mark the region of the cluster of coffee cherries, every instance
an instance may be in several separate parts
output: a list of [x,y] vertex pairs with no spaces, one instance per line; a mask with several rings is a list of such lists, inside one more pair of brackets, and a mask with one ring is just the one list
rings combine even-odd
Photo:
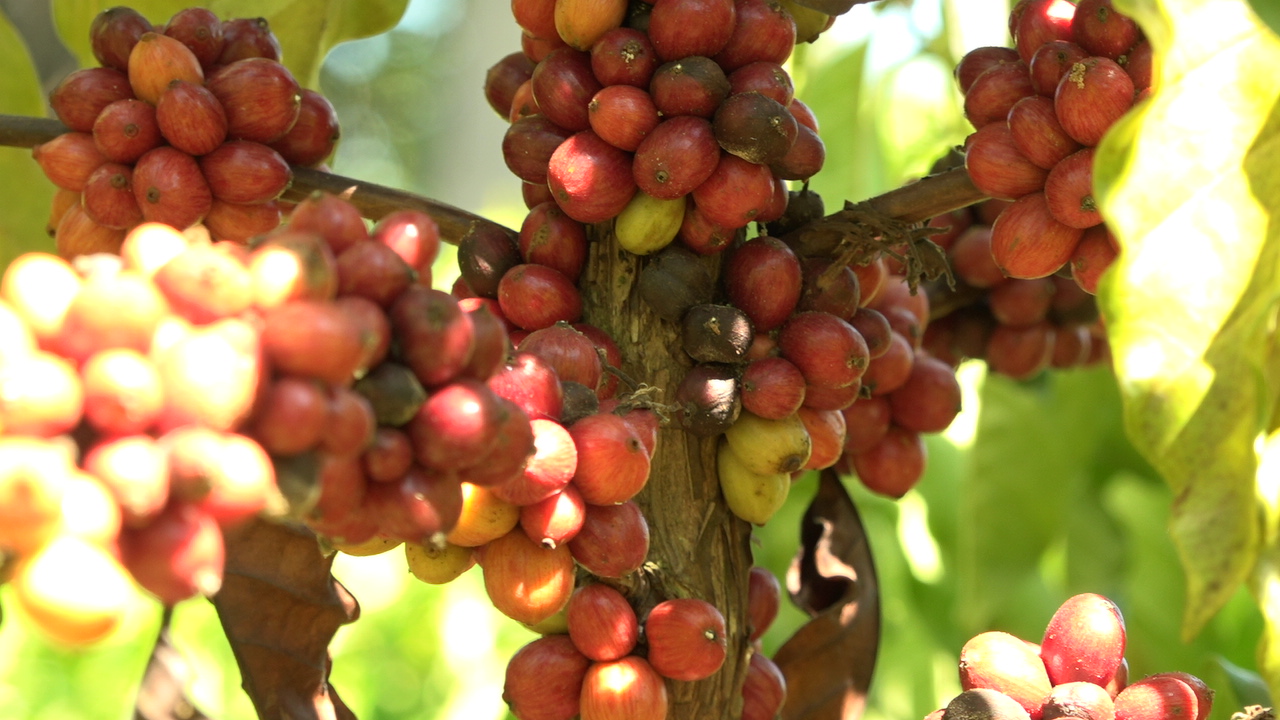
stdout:
[[49,100],[59,120],[71,131],[34,148],[34,158],[59,190],[53,202],[49,227],[64,258],[96,252],[117,252],[127,231],[143,222],[161,222],[182,230],[202,221],[214,239],[243,241],[279,226],[282,216],[278,196],[292,184],[292,165],[317,166],[331,154],[339,134],[334,107],[319,93],[302,89],[280,60],[280,46],[263,18],[222,20],[204,7],[178,11],[164,26],[155,26],[133,8],[115,7],[98,14],[89,30],[94,54],[101,66],[73,71],[52,92]]
[[[367,456],[375,439],[383,397],[358,391],[354,384],[384,363],[394,327],[403,339],[396,351],[431,355],[435,347],[412,334],[427,317],[399,326],[391,316],[393,301],[419,290],[438,249],[437,227],[428,215],[407,209],[383,217],[370,233],[356,208],[333,196],[318,194],[296,205],[288,224],[248,244],[211,240],[205,231],[144,222],[126,234],[117,254],[80,255],[71,263],[46,253],[23,256],[10,265],[0,290],[6,304],[6,361],[0,372],[0,423],[5,471],[0,478],[0,509],[6,531],[0,547],[18,559],[17,595],[33,617],[52,617],[64,623],[53,636],[91,642],[117,623],[121,607],[101,605],[122,595],[87,591],[78,582],[122,566],[150,593],[166,604],[218,590],[223,570],[223,529],[266,510],[329,530],[362,526],[326,510],[334,492],[345,491],[346,515],[374,518],[372,529],[422,541],[450,524],[461,493],[456,477],[413,467],[385,480],[386,489],[335,485],[333,469]],[[61,585],[26,585],[54,580],[53,561],[39,563],[38,543],[62,526],[110,539],[109,562],[85,573],[64,571]],[[84,477],[101,485],[96,496],[67,484]],[[113,523],[89,513],[100,507],[115,513]],[[456,300],[439,292],[456,311]]]
[[1110,127],[1150,89],[1152,69],[1152,49],[1133,20],[1114,11],[1111,0],[1021,0],[1010,14],[1010,28],[1016,47],[981,47],[966,54],[956,68],[966,116],[977,130],[965,140],[965,165],[974,184],[990,197],[1011,201],[993,224],[991,248],[996,264],[1010,277],[1026,279],[1048,277],[1067,265],[1079,286],[1092,294],[1102,273],[1114,260],[1119,248],[1104,224],[1093,195],[1092,173],[1095,148]]
[[957,283],[954,289],[938,284],[927,288],[935,307],[947,306],[947,314],[933,319],[924,334],[923,345],[932,355],[954,366],[969,358],[985,360],[991,371],[1022,381],[1036,376],[1047,368],[1066,369],[1108,362],[1109,347],[1094,298],[1072,278],[1057,274],[1045,278],[1025,279],[1009,278],[1000,270],[991,254],[992,221],[1008,203],[994,199],[935,218],[933,223],[950,229],[931,239],[945,250]]
[[[726,657],[725,620],[712,604],[693,598],[668,599],[647,610],[642,623],[625,595],[606,583],[582,585],[569,599],[558,631],[534,640],[518,651],[507,666],[503,697],[519,720],[581,717],[588,720],[618,717],[657,720],[667,717],[668,699],[665,680],[692,681],[706,679],[721,669]],[[761,652],[753,651],[742,691],[744,720],[763,720],[776,717],[785,698],[785,681],[776,665]],[[755,643],[777,616],[780,589],[776,578],[764,568],[752,567],[747,600],[751,642]]]
[[[655,252],[679,237],[684,244],[706,254],[720,252],[747,223],[779,218],[789,195],[784,180],[807,179],[820,169],[826,156],[813,113],[795,96],[791,79],[782,67],[797,40],[797,18],[775,0],[664,0],[650,4],[613,0],[597,3],[551,0],[515,0],[511,9],[523,31],[524,51],[510,54],[489,70],[484,91],[493,109],[512,123],[502,142],[506,165],[525,182],[524,196],[533,214],[547,214],[547,202],[578,223],[612,222],[620,246],[639,255]],[[572,256],[583,252],[577,239],[552,233],[540,242],[542,254]]]
[[1088,593],[1070,597],[1054,612],[1038,645],[1005,632],[989,631],[974,636],[961,648],[959,669],[962,693],[926,717],[930,720],[1055,720],[1062,718],[1133,720],[1160,720],[1170,718],[1204,720],[1210,713],[1214,693],[1202,680],[1186,672],[1160,672],[1130,683],[1128,664],[1124,657],[1126,638],[1124,620],[1117,605],[1104,596]]

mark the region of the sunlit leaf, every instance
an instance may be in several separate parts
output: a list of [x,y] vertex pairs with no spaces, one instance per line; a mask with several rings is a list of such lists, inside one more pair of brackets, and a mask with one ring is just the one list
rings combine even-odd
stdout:
[[1268,212],[1280,206],[1280,187],[1274,173],[1279,158],[1273,114],[1280,87],[1280,39],[1257,20],[1243,0],[1117,0],[1117,8],[1138,18],[1158,55],[1156,91],[1151,99],[1115,127],[1099,149],[1094,179],[1103,210],[1124,247],[1120,260],[1105,280],[1098,299],[1106,315],[1125,407],[1126,430],[1137,447],[1157,467],[1174,493],[1170,528],[1188,578],[1183,635],[1195,635],[1250,575],[1262,540],[1254,482],[1257,460],[1254,443],[1269,417],[1277,393],[1265,366],[1268,326],[1274,314],[1280,259],[1280,240]]
[[[409,0],[225,0],[212,0],[205,5],[224,19],[247,17],[264,17],[281,44],[284,63],[304,87],[317,87],[320,66],[327,52],[340,42],[370,36],[388,30],[398,22]],[[89,29],[95,16],[103,10],[120,4],[114,0],[54,0],[54,16],[59,33],[83,66],[96,65],[89,41]],[[137,0],[129,4],[154,23],[162,24],[178,11],[191,5],[190,0]]]
[[[44,176],[31,156],[31,151],[24,148],[0,148],[0,196],[4,201],[4,211],[0,213],[0,269],[21,253],[35,250],[52,251],[53,245],[45,230],[54,187]],[[45,115],[45,106],[37,76],[26,47],[5,14],[0,13],[0,69],[0,113],[16,115]]]

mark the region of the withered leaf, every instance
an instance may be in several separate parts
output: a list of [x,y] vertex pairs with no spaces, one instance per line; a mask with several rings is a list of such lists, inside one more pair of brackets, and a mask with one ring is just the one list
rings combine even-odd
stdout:
[[353,596],[331,576],[332,557],[324,557],[315,538],[309,531],[263,520],[256,520],[226,532],[226,570],[221,590],[212,598],[242,674],[242,684],[261,719],[356,720],[327,682],[330,668],[329,643],[340,626],[355,620],[360,612]]
[[874,0],[793,0],[796,4],[822,12],[828,15],[836,16],[841,15],[851,9],[854,5],[861,4],[873,1]]
[[144,674],[135,707],[134,720],[208,720],[207,716],[196,707],[186,694],[186,688],[192,678],[192,669],[189,663],[172,643],[170,631],[172,608],[166,608],[157,640]]
[[784,720],[856,720],[863,711],[879,645],[880,625],[879,589],[869,545],[858,512],[836,473],[829,469],[820,473],[818,491],[802,519],[801,548],[788,571],[787,586],[794,603],[813,617],[778,650],[774,658],[787,681],[787,696],[781,715]]

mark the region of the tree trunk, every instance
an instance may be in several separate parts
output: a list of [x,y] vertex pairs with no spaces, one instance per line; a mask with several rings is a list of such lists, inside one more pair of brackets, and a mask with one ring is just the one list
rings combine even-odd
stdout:
[[[741,716],[741,691],[750,653],[746,615],[748,577],[751,565],[750,525],[731,514],[720,493],[715,464],[717,438],[701,438],[683,431],[675,420],[661,429],[647,486],[636,499],[649,523],[651,541],[647,564],[628,589],[641,619],[656,604],[669,598],[694,597],[713,603],[725,616],[728,655],[722,670],[702,682],[668,682],[671,704],[668,720],[701,720]],[[675,390],[693,361],[681,350],[680,327],[655,315],[634,289],[644,259],[621,250],[611,233],[599,232],[593,245],[583,285],[584,319],[608,332],[622,350],[622,370],[637,382],[661,388],[661,402],[674,403]],[[704,258],[704,262],[717,263],[719,258]]]

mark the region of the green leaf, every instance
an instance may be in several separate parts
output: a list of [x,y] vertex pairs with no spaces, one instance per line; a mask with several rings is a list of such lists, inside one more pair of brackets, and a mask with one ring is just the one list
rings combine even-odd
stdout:
[[1155,95],[1114,127],[1098,150],[1094,178],[1103,212],[1124,249],[1100,288],[1099,301],[1106,317],[1124,404],[1126,429],[1134,444],[1160,472],[1174,493],[1170,529],[1187,575],[1187,601],[1183,621],[1183,636],[1195,635],[1251,574],[1262,539],[1254,482],[1257,465],[1255,443],[1268,421],[1278,390],[1267,370],[1268,335],[1280,284],[1280,239],[1268,213],[1280,207],[1280,184],[1272,177],[1279,161],[1274,105],[1280,94],[1280,39],[1259,22],[1242,0],[1117,0],[1117,8],[1139,19],[1158,58]]
[[[328,51],[339,42],[370,36],[388,30],[398,22],[409,0],[223,0],[211,0],[206,6],[224,19],[265,17],[282,46],[284,63],[304,87],[318,87],[319,69]],[[120,4],[114,0],[54,0],[53,8],[55,23],[64,41],[84,66],[96,65],[89,39],[89,29],[95,16],[101,11]],[[155,24],[164,23],[178,11],[191,5],[190,0],[135,0],[129,4]]]
[[[45,231],[53,188],[32,158],[30,150],[23,148],[0,148],[0,198],[4,198],[4,210],[0,215],[0,269],[6,267],[11,260],[24,252],[36,250],[52,251],[54,245]],[[0,113],[31,116],[45,114],[43,95],[31,59],[20,37],[4,14],[0,12],[0,68],[6,68],[0,75]]]

